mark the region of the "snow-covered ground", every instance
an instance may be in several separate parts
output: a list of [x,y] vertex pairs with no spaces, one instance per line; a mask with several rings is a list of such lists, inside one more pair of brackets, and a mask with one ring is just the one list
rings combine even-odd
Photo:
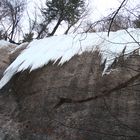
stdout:
[[31,71],[47,65],[49,61],[54,61],[54,63],[59,59],[61,59],[59,63],[59,65],[61,65],[66,62],[70,60],[74,55],[79,54],[79,55],[85,51],[93,51],[99,48],[101,52],[103,57],[103,61],[106,57],[107,63],[106,67],[110,64],[112,63],[113,59],[119,55],[126,46],[126,50],[125,52],[126,54],[140,47],[138,43],[139,41],[140,43],[140,30],[138,29],[128,29],[128,30],[130,34],[128,34],[125,30],[121,30],[116,32],[111,32],[109,37],[107,36],[107,32],[88,33],[78,34],[62,35],[58,36],[54,36],[39,40],[35,40],[30,43],[27,47],[16,59],[6,70],[3,77],[0,82],[0,88],[2,88],[12,77],[12,76],[18,72],[24,71],[24,70],[28,69]]

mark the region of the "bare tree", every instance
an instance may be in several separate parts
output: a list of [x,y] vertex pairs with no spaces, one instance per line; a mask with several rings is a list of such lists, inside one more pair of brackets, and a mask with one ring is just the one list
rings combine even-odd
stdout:
[[115,31],[123,29],[126,29],[132,27],[132,19],[131,21],[130,16],[126,16],[121,14],[119,14],[114,17],[116,18],[114,18],[112,23],[111,24],[113,25],[110,26],[110,23],[112,19],[109,17],[111,16],[109,16],[100,22],[99,29],[99,31]]
[[0,25],[4,32],[7,37],[6,39],[10,40],[9,41],[14,43],[15,42],[15,38],[17,34],[20,30],[20,21],[23,15],[23,13],[25,8],[26,2],[25,0],[2,0],[1,3],[0,7],[1,11],[1,15],[0,16],[1,20]]
[[136,28],[140,28],[140,15],[138,15],[138,18],[137,18],[133,21],[135,29]]

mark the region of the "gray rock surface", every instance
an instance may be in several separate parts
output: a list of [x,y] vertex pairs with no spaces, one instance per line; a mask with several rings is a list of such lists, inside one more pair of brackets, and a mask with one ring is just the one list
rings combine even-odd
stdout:
[[113,68],[109,74],[102,75],[101,57],[98,52],[90,53],[86,52],[79,56],[75,56],[68,62],[61,66],[53,65],[51,62],[46,66],[30,73],[27,71],[22,72],[15,75],[7,86],[2,89],[3,93],[0,97],[0,123],[4,123],[0,127],[0,138],[3,140],[12,140],[10,139],[19,140],[140,140],[140,93],[139,95],[140,88],[140,56],[133,54],[125,59],[123,56],[117,59],[117,63],[113,65]]
[[[12,118],[13,115],[12,115],[16,109],[17,108],[16,103],[13,97],[10,93],[11,92],[8,85],[7,85],[4,90],[1,90],[0,93],[0,140],[18,140],[18,123],[15,123],[13,119]],[[3,73],[10,63],[10,58],[11,52],[17,47],[13,44],[7,43],[8,44],[3,47],[4,46],[0,46],[0,78],[2,77]],[[7,88],[6,92],[3,91]]]

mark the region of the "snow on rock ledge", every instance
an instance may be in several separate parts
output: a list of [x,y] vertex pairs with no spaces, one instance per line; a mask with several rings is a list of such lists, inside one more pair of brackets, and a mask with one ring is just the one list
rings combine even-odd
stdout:
[[0,48],[10,45],[11,45],[11,43],[7,41],[3,40],[0,40]]
[[128,29],[129,33],[134,37],[132,38],[125,30],[121,30],[116,32],[111,32],[109,37],[107,36],[107,32],[103,32],[78,34],[62,35],[58,36],[54,36],[39,40],[35,40],[30,43],[27,47],[16,59],[6,70],[3,77],[0,82],[0,88],[2,88],[12,77],[15,73],[23,71],[27,69],[31,71],[47,65],[49,61],[54,61],[54,63],[59,59],[61,59],[59,63],[61,65],[66,62],[70,60],[74,55],[79,54],[79,55],[85,51],[93,51],[98,48],[101,52],[103,56],[103,61],[106,57],[107,59],[107,67],[113,60],[116,57],[121,53],[125,46],[126,48],[125,54],[126,53],[128,53],[134,50],[139,48],[139,44],[134,41],[140,42],[140,30],[136,29]]
[[5,49],[10,52],[12,52],[16,47],[16,45],[4,40],[0,40],[0,49]]

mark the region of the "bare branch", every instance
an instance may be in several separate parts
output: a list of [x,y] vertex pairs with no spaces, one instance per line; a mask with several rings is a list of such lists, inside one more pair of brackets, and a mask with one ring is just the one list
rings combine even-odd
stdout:
[[111,19],[111,20],[108,31],[108,37],[111,29],[111,27],[113,22],[116,16],[119,12],[122,7],[127,0],[123,0],[123,1],[117,10],[114,15]]

